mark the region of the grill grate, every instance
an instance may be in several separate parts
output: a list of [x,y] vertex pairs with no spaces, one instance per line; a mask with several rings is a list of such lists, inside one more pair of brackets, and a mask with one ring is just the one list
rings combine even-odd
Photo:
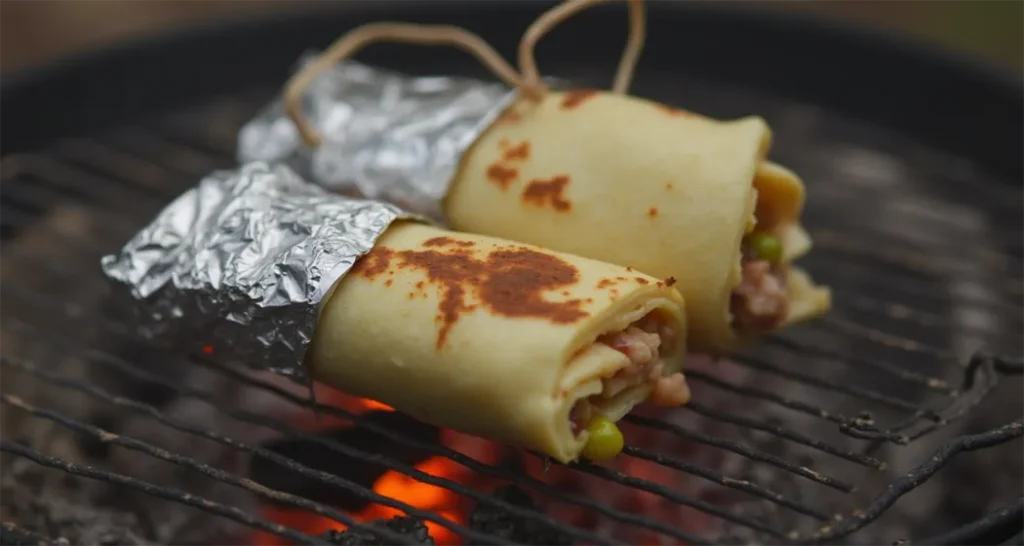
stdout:
[[[752,352],[715,367],[689,370],[696,401],[679,411],[681,420],[630,415],[625,420],[634,427],[701,446],[719,457],[743,462],[739,469],[631,444],[625,454],[689,476],[747,502],[766,503],[787,516],[776,520],[617,470],[583,463],[571,466],[574,472],[649,493],[667,502],[686,506],[768,542],[819,543],[843,539],[881,517],[901,496],[930,479],[957,455],[1021,437],[1022,419],[978,433],[953,426],[983,403],[1004,376],[1024,372],[1021,360],[992,355],[1021,353],[1022,250],[1011,225],[1020,218],[1021,189],[984,182],[946,216],[912,206],[918,195],[892,201],[907,216],[896,226],[836,212],[836,207],[855,209],[878,196],[870,186],[849,182],[811,185],[807,216],[818,249],[806,264],[813,274],[836,287],[836,312],[823,320],[771,337]],[[390,506],[450,530],[475,544],[508,542],[380,494],[354,481],[305,466],[250,442],[177,419],[142,396],[123,396],[56,363],[67,357],[109,374],[172,390],[179,397],[203,401],[222,415],[286,437],[314,442],[340,456],[379,464],[485,505],[499,508],[587,543],[607,543],[609,538],[373,452],[300,430],[267,414],[241,409],[216,393],[182,384],[139,364],[159,351],[124,358],[109,346],[112,340],[130,341],[124,318],[107,314],[92,294],[103,292],[97,258],[118,246],[172,198],[214,168],[232,166],[235,131],[269,95],[258,93],[223,100],[146,125],[115,130],[96,138],[65,140],[40,153],[5,157],[0,164],[4,253],[2,294],[4,347],[0,366],[61,392],[72,392],[177,431],[223,445],[234,451],[264,457],[304,476],[337,486],[368,502]],[[175,367],[197,368],[287,402],[347,421],[405,447],[445,458],[474,473],[520,485],[561,504],[580,507],[620,524],[648,528],[673,541],[701,543],[741,541],[730,531],[713,537],[612,506],[590,496],[564,490],[504,464],[487,464],[438,442],[427,442],[365,420],[348,411],[310,401],[283,388],[201,355],[175,361],[160,355]],[[99,443],[139,452],[278,503],[299,507],[358,529],[369,529],[341,510],[266,486],[162,446],[113,431],[52,401],[34,401],[40,389],[9,381],[2,390],[5,423],[12,412],[53,424]],[[11,438],[6,429],[0,452],[92,480],[109,482],[202,510],[298,543],[320,543],[322,539],[263,519],[242,509],[191,492],[69,460],[32,436]],[[952,430],[907,472],[891,469],[890,455]],[[990,212],[992,228],[981,245],[974,211]],[[81,225],[46,221],[62,210],[77,210]],[[21,347],[35,340],[47,345],[41,356]],[[407,544],[407,536],[377,530],[386,540]],[[818,502],[829,493],[835,502]]]

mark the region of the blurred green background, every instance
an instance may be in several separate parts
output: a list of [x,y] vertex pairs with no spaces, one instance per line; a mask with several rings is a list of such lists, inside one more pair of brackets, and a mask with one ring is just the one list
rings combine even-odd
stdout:
[[[301,9],[304,2],[289,0],[0,0],[0,70],[7,71],[39,63],[72,52],[200,20],[246,16],[254,13]],[[718,0],[743,2],[772,9],[802,11],[861,22],[901,32],[972,53],[1020,73],[1024,71],[1024,0],[788,0]],[[466,0],[481,2],[492,0]]]
[[905,33],[926,41],[938,42],[952,48],[967,51],[1020,73],[1024,71],[1024,0],[860,0],[856,1],[836,0],[751,2],[776,9],[797,9],[860,22]]

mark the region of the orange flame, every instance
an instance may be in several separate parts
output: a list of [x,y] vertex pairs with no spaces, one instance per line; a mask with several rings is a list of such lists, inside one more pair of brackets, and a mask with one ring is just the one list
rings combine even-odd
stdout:
[[[465,498],[448,489],[424,483],[399,471],[392,470],[385,473],[371,486],[376,493],[421,510],[435,512],[440,518],[465,526],[470,506]],[[330,530],[344,531],[347,526],[332,519],[298,509],[264,506],[261,517],[314,536],[321,535]],[[316,395],[321,402],[355,413],[374,411],[394,411],[391,407],[372,400],[351,397],[317,384]],[[471,478],[471,472],[446,457],[437,456],[415,465],[416,469],[432,476],[464,483]],[[448,431],[443,431],[444,444],[452,446],[454,442],[466,443],[468,451],[475,451],[478,459],[495,459],[496,453],[485,453],[490,442]],[[350,516],[357,522],[368,522],[379,519],[385,520],[406,515],[405,511],[378,504],[371,504]],[[449,529],[435,522],[425,521],[430,534],[438,545],[454,545],[462,543],[461,537]],[[299,428],[318,429],[352,425],[348,420],[325,416],[313,420],[304,418],[294,424]],[[284,546],[289,543],[284,539],[266,532],[255,532],[251,542],[258,546]],[[476,445],[485,442],[488,446]]]
[[[388,471],[373,484],[373,491],[416,508],[435,512],[441,517],[455,523],[464,524],[466,515],[459,497],[450,490],[420,482],[397,471]],[[264,518],[315,536],[331,530],[344,531],[347,526],[332,519],[301,510],[266,507],[262,514]],[[372,504],[351,516],[355,521],[368,522],[378,519],[389,520],[394,517],[407,515],[403,511],[383,505]],[[438,545],[455,545],[461,543],[461,537],[442,525],[431,521],[425,521],[427,528]],[[448,459],[436,457],[415,466],[419,470],[438,477],[445,477],[446,471],[453,463]],[[278,536],[258,531],[252,542],[258,546],[283,546],[289,543]]]
[[[523,457],[527,474],[550,485],[600,500],[615,509],[673,523],[685,522],[689,531],[700,533],[715,526],[706,514],[661,498],[656,494],[597,478],[589,478],[561,465],[548,466],[542,458]],[[432,512],[442,518],[465,527],[474,500],[443,487],[428,484],[397,470],[384,472],[372,485],[373,492],[420,510]],[[459,483],[474,490],[490,490],[502,484],[500,480],[485,477],[443,456],[435,456],[414,466],[425,474]],[[681,491],[690,482],[685,475],[651,461],[628,457],[621,457],[605,464],[619,472]],[[263,518],[310,535],[319,536],[330,530],[344,531],[345,524],[303,510],[266,506],[262,510]],[[498,464],[506,448],[495,442],[442,428],[441,438],[444,445],[484,464]],[[594,529],[606,524],[591,509],[580,505],[549,502],[543,496],[534,499],[540,510],[571,526]],[[394,411],[390,407],[372,400],[355,398],[318,384],[316,392],[319,401],[358,414],[370,411]],[[670,444],[659,444],[653,429],[639,429],[627,423],[622,426],[631,441],[643,445],[658,445],[660,451],[688,454],[692,447],[672,435]],[[680,543],[651,529],[627,525],[620,529],[628,543],[650,546],[665,546]],[[401,510],[377,504],[371,504],[350,515],[357,522],[384,520],[407,515]],[[314,420],[311,413],[293,423],[296,427],[313,430],[351,426],[351,421],[322,415]],[[423,521],[438,546],[462,544],[462,538],[444,526],[431,521]],[[271,533],[257,532],[251,536],[251,543],[260,546],[285,546],[289,542]]]

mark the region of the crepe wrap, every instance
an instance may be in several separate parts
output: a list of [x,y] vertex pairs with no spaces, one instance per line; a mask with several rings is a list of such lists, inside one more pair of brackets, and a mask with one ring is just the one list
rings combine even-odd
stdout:
[[[667,283],[620,266],[484,236],[454,233],[422,222],[392,205],[343,197],[307,183],[286,167],[252,164],[238,170],[215,173],[174,201],[119,251],[103,259],[103,270],[134,303],[148,338],[171,334],[187,348],[300,377],[305,374],[353,395],[375,399],[427,422],[532,449],[566,462],[578,457],[588,436],[571,432],[569,413],[575,401],[602,391],[602,379],[631,364],[624,353],[596,341],[601,334],[617,332],[653,312],[676,332],[661,347],[664,376],[680,371],[684,355],[685,327],[682,297]],[[644,383],[596,405],[599,412],[616,421],[650,395],[651,387]]]
[[[633,267],[657,277],[674,277],[687,303],[691,349],[728,349],[736,344],[729,308],[731,291],[741,282],[741,240],[753,227],[777,234],[783,242],[785,264],[810,251],[812,242],[798,221],[804,202],[804,186],[794,173],[765,159],[771,143],[771,130],[759,116],[721,122],[633,97],[593,91],[550,92],[538,103],[522,100],[513,105],[472,145],[442,205],[450,225],[456,229],[508,238]],[[790,307],[787,322],[801,321],[827,311],[830,304],[829,290],[813,286],[807,276],[797,269],[789,269]]]

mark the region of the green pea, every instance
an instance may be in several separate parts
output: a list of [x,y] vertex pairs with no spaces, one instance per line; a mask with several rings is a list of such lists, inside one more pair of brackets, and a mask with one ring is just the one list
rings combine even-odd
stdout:
[[781,242],[778,237],[764,233],[753,233],[749,239],[749,246],[753,253],[757,258],[765,260],[772,263],[777,263],[781,260],[783,251]]
[[615,423],[603,416],[597,416],[590,421],[587,427],[589,435],[587,442],[583,450],[583,456],[593,461],[603,461],[613,458],[621,452],[624,446],[624,437]]

